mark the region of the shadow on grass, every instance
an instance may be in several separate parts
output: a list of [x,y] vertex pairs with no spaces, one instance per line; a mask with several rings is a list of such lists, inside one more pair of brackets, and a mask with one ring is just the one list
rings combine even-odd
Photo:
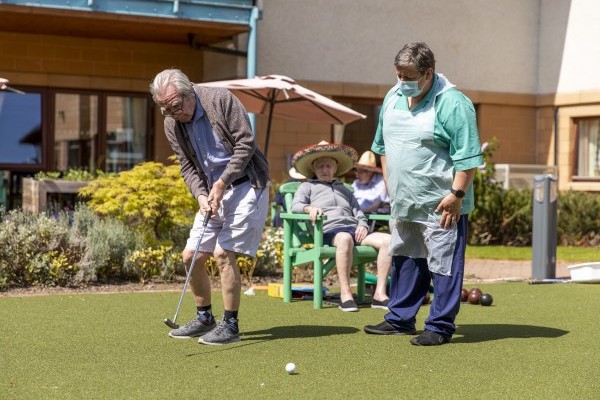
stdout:
[[244,332],[243,335],[244,340],[261,340],[289,339],[298,338],[319,337],[349,334],[353,334],[359,331],[359,329],[354,327],[336,326],[302,325],[294,325],[292,326],[277,326],[263,330]]
[[[318,337],[322,337],[338,335],[354,334],[360,330],[354,327],[336,326],[304,325],[294,325],[292,326],[276,326],[269,329],[245,332],[241,332],[242,341],[238,344],[233,344],[228,346],[220,347],[214,350],[204,351],[200,353],[187,354],[188,357],[198,355],[229,350],[241,347],[263,343],[271,340]],[[214,348],[214,346],[205,346],[208,348]]]
[[[470,324],[468,325],[459,325],[453,338],[451,343],[473,343],[505,339],[549,338],[557,338],[570,332],[568,331],[549,327],[526,325],[502,324]],[[462,335],[457,337],[456,335]]]

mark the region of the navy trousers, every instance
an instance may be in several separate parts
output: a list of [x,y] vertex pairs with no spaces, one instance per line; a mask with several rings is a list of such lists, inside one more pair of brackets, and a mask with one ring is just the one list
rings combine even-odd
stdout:
[[449,340],[454,333],[456,328],[454,322],[459,310],[464,270],[465,252],[467,236],[468,220],[467,215],[462,215],[457,225],[458,233],[451,269],[451,276],[446,276],[430,272],[425,258],[414,259],[406,256],[393,256],[390,285],[389,313],[384,316],[385,320],[393,326],[400,329],[407,330],[415,329],[416,315],[431,284],[433,285],[434,293],[429,315],[425,322],[425,330],[429,330],[437,333]]

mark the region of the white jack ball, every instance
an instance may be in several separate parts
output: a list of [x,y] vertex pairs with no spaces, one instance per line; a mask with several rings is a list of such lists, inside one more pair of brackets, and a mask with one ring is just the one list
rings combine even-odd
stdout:
[[287,373],[290,374],[295,374],[297,369],[295,364],[293,363],[287,363],[285,368]]

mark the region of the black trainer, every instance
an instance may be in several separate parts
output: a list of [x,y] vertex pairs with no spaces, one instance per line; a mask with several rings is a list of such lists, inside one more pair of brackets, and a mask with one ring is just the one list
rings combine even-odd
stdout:
[[364,331],[369,334],[388,335],[414,335],[417,331],[414,329],[406,330],[393,327],[391,324],[384,320],[384,321],[376,325],[368,325],[364,326]]
[[352,300],[347,300],[339,305],[339,309],[340,309],[345,312],[354,312],[358,311],[358,307],[356,303]]
[[389,299],[384,299],[386,300],[381,301],[374,299],[373,299],[371,304],[371,308],[388,310]]
[[418,336],[410,340],[411,344],[418,346],[431,346],[442,345],[451,341],[440,334],[432,331],[426,330]]

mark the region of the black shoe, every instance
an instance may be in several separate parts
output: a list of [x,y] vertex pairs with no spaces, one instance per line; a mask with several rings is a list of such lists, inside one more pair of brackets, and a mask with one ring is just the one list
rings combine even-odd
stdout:
[[422,334],[410,340],[411,344],[418,346],[435,346],[444,344],[450,342],[450,340],[439,334],[429,330],[425,330]]
[[374,299],[372,301],[371,308],[380,309],[389,310],[388,307],[389,299],[388,299],[381,301]]
[[413,329],[409,330],[399,329],[394,327],[385,320],[377,325],[368,325],[364,326],[364,331],[369,334],[388,335],[412,335],[417,332]]
[[339,305],[339,307],[342,311],[347,312],[354,312],[358,311],[358,307],[356,303],[352,300],[347,300]]

